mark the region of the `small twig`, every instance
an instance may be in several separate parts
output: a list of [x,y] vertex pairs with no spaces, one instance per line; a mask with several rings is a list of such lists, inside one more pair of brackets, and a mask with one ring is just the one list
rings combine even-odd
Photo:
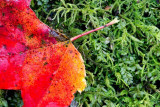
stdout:
[[119,22],[120,21],[116,18],[109,23],[105,25],[95,29],[89,31],[76,36],[71,38],[70,40],[73,42],[75,40],[86,35],[90,34],[91,33],[99,30],[109,26]]

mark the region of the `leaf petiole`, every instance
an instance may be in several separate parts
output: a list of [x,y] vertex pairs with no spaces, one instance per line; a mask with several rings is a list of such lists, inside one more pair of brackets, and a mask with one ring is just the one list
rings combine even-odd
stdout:
[[73,42],[75,40],[86,35],[90,34],[91,33],[99,30],[109,26],[119,22],[120,21],[116,18],[107,24],[98,28],[94,29],[89,31],[76,36],[71,38],[70,40]]

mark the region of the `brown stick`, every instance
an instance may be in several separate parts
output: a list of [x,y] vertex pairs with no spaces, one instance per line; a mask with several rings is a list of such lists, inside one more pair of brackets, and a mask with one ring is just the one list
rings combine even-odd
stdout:
[[99,30],[114,24],[119,22],[119,20],[117,20],[117,18],[113,20],[109,23],[105,25],[95,29],[89,31],[76,36],[71,38],[70,40],[73,42],[75,40],[83,36],[87,35],[91,33]]

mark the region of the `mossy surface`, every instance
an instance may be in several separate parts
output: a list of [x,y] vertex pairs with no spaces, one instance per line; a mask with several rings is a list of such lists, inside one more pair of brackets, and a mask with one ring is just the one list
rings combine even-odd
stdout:
[[[95,28],[103,25],[111,21],[116,17],[121,21],[119,23],[90,34],[75,41],[74,44],[81,53],[85,61],[86,71],[87,75],[86,78],[87,82],[87,86],[85,90],[81,94],[77,93],[75,95],[75,99],[71,106],[73,107],[76,105],[79,107],[154,107],[160,107],[160,5],[158,0],[53,0],[32,0],[31,4],[31,8],[35,11],[36,15],[44,22],[55,29],[61,32],[66,34],[67,36],[72,37]],[[7,107],[19,107],[23,105],[20,95],[19,91],[8,91],[0,90],[0,106]]]

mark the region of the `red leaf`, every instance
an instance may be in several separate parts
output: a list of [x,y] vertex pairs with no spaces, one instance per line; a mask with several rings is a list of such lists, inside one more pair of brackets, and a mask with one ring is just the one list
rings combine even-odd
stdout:
[[[2,42],[0,44],[0,62],[4,62],[0,64],[0,70],[4,71],[0,73],[0,84],[6,84],[0,86],[1,89],[20,89],[19,86],[20,86],[18,76],[19,78],[17,71],[21,69],[19,65],[22,65],[23,61],[21,63],[19,59],[24,59],[24,55],[18,54],[20,53],[28,49],[28,48],[31,49],[40,47],[43,45],[47,45],[51,43],[56,43],[56,42],[55,38],[51,38],[49,34],[51,30],[50,28],[39,20],[34,13],[29,7],[28,4],[30,0],[1,0],[0,3],[0,37]],[[42,44],[42,41],[46,43],[47,44]]]
[[[43,107],[52,103],[58,105],[69,105],[73,98],[73,94],[78,90],[81,92],[85,87],[86,86],[84,78],[85,76],[85,71],[83,61],[80,54],[76,49],[71,43],[67,44],[68,43],[58,43],[58,44],[33,50],[27,52],[27,53],[23,67],[22,74],[22,98],[24,99],[24,103],[27,107],[34,106]],[[37,95],[38,92],[38,97]]]
[[78,90],[80,92],[85,89],[86,83],[84,78],[85,76],[85,68],[80,54],[73,45],[72,43],[68,42],[58,42],[55,40],[63,38],[58,35],[46,25],[39,20],[34,13],[29,7],[30,0],[1,0],[0,3],[0,89],[10,89],[21,90],[24,103],[24,107],[56,107],[56,106],[60,107],[69,106],[73,98],[73,94]]
[[[21,44],[18,42],[13,41],[2,37],[0,37],[0,42],[1,40],[0,45],[0,89],[20,89],[20,82],[19,71],[21,71],[23,62],[24,62],[24,59],[25,55],[20,52],[26,51],[25,50],[25,46]],[[17,54],[18,53],[20,54]]]
[[[44,43],[53,42],[51,43],[56,43],[56,42],[55,38],[51,37],[50,37],[49,33],[51,30],[48,26],[41,22],[36,16],[34,12],[30,9],[25,0],[1,0],[0,3],[1,4],[0,9],[0,24],[1,30],[0,34],[1,36],[5,36],[5,38],[15,40],[19,42],[23,43],[27,46],[31,48],[36,48],[41,46],[42,44],[42,40],[46,42]],[[28,3],[28,0],[27,1]]]

